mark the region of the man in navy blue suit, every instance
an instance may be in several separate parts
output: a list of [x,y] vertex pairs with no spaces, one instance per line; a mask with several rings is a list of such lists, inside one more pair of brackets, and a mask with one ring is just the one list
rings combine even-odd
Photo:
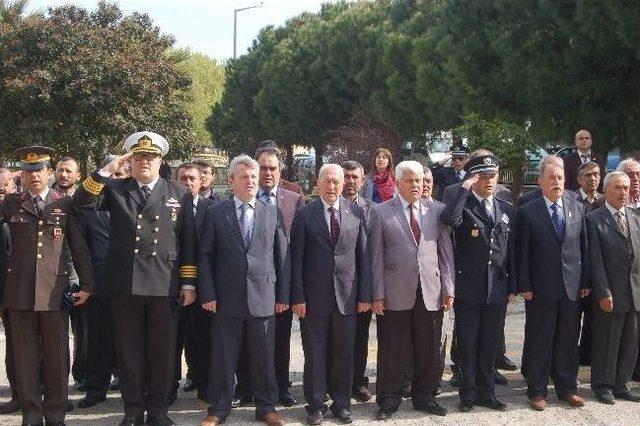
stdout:
[[523,360],[527,367],[528,395],[532,409],[540,411],[546,408],[547,385],[551,374],[558,397],[576,408],[584,405],[584,400],[577,395],[578,346],[580,298],[588,296],[591,290],[587,273],[588,269],[587,237],[583,204],[564,194],[564,170],[562,161],[559,157],[549,156],[541,164],[539,183],[542,195],[518,209],[517,260],[519,275],[519,289],[525,298],[526,312],[525,338]]

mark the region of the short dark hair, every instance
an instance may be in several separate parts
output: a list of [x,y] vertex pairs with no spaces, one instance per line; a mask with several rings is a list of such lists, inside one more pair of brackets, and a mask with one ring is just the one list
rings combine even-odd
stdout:
[[596,162],[592,161],[587,161],[589,162],[583,163],[578,167],[577,172],[577,178],[580,179],[584,174],[586,170],[586,169],[597,168],[599,173],[600,171],[599,165]]
[[212,170],[212,174],[216,174],[217,172],[215,168],[213,163],[207,160],[201,160],[196,160],[191,163],[184,163],[187,164],[191,164],[197,168],[201,171],[205,168],[209,168]]
[[281,170],[283,167],[283,163],[281,155],[281,150],[274,144],[267,144],[258,148],[255,153],[255,157],[256,161],[264,154],[271,155],[275,156],[278,160],[279,165]]
[[56,163],[56,168],[59,163],[66,162],[71,162],[75,163],[76,166],[77,168],[79,172],[80,168],[78,161],[74,158],[70,156],[63,156],[58,159]]
[[343,169],[351,171],[352,170],[359,169],[361,172],[363,179],[364,177],[364,169],[362,165],[358,162],[353,160],[348,160],[341,163],[341,166]]
[[185,163],[181,164],[178,168],[178,172],[183,169],[196,169],[200,174],[200,167],[194,162],[190,163]]

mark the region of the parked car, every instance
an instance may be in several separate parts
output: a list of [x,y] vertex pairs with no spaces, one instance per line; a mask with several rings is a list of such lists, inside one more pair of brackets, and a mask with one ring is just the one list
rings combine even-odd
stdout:
[[[605,173],[607,173],[615,170],[620,162],[622,161],[622,156],[619,148],[615,147],[610,151],[608,152],[606,160],[606,168]],[[570,146],[561,148],[554,154],[560,157],[564,157],[569,154],[576,151],[578,149],[574,146]]]

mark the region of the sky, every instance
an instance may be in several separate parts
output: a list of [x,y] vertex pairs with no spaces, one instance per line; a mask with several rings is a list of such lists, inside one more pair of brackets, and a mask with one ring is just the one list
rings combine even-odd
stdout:
[[[177,47],[188,48],[222,61],[233,56],[233,27],[234,9],[260,4],[260,0],[115,0],[125,13],[135,11],[147,13],[164,33],[172,34],[175,38]],[[269,25],[281,26],[289,19],[303,12],[319,12],[322,3],[335,2],[335,0],[264,0],[263,7],[237,12],[237,55],[239,56],[249,48],[262,27]],[[98,0],[30,0],[29,10],[45,10],[49,7],[71,4],[90,9],[96,8]]]

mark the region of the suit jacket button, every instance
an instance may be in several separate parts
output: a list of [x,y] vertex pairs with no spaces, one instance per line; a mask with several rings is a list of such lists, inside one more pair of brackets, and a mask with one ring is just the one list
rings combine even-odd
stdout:
[[156,221],[160,219],[160,216],[155,216],[155,219]]
[[157,244],[158,242],[157,238],[156,240],[155,238],[152,243],[153,244]]
[[41,259],[42,258],[42,254],[38,253],[37,256],[38,259]]
[[134,254],[137,254],[139,251],[139,249],[137,248],[135,249],[134,250]]
[[138,219],[142,219],[143,215],[142,217],[142,214],[138,214],[137,217]]
[[143,227],[141,225],[137,225],[136,229],[137,228],[139,230]]
[[43,245],[43,243],[42,242],[38,242],[37,245],[38,247],[42,247]]
[[135,239],[136,243],[138,241],[140,241],[140,237],[138,236],[136,236]]
[[152,252],[151,255],[152,256],[156,256],[157,253],[156,252]]
[[45,223],[43,221],[39,221],[38,224],[39,225],[41,226]]
[[40,230],[38,233],[38,236],[42,236],[43,234],[42,230],[41,232]]
[[488,262],[488,265],[491,265],[492,263],[492,262],[490,259]]
[[159,230],[159,229],[157,226],[154,230],[155,233],[156,231],[156,234]]

